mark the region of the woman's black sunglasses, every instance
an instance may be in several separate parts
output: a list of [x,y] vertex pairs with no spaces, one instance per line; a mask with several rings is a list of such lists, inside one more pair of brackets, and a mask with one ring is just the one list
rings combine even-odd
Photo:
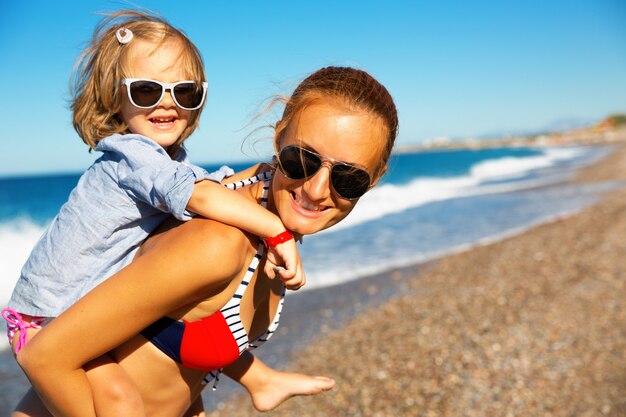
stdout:
[[332,188],[339,197],[349,200],[354,200],[359,198],[367,192],[371,184],[371,179],[368,173],[364,170],[349,164],[322,157],[322,156],[310,150],[298,146],[290,145],[282,149],[278,156],[279,167],[282,173],[291,180],[299,180],[308,178],[316,174],[323,164],[328,162],[331,168],[330,173]]

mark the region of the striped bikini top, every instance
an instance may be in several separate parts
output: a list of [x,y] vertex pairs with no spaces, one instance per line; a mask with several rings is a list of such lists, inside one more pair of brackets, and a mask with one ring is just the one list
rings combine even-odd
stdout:
[[[265,247],[262,241],[257,246],[257,252],[253,258],[242,280],[235,293],[228,303],[220,310],[224,317],[239,348],[240,354],[249,349],[257,348],[270,338],[278,326],[280,314],[284,303],[284,297],[287,290],[283,286],[283,291],[273,320],[265,333],[252,341],[250,341],[241,321],[240,314],[240,306],[241,300],[252,278],[265,251]],[[267,208],[268,195],[271,176],[271,172],[264,172],[246,180],[231,184],[225,185],[230,189],[234,190],[257,182],[263,179],[264,183],[261,204],[264,208]]]
[[[256,252],[242,280],[234,294],[224,307],[207,317],[193,321],[179,321],[169,317],[163,317],[143,330],[141,334],[155,346],[174,360],[189,368],[207,371],[209,375],[203,380],[206,385],[211,379],[215,380],[213,387],[215,389],[223,368],[235,362],[244,351],[259,347],[272,336],[278,325],[286,291],[284,287],[273,319],[266,332],[254,340],[250,340],[241,320],[240,313],[240,303],[266,249],[260,241]],[[266,208],[271,173],[263,173],[244,181],[227,185],[228,188],[237,189],[260,181],[264,181],[262,204]]]
[[[232,335],[239,349],[239,356],[245,351],[254,349],[259,347],[269,339],[277,329],[281,312],[284,304],[284,299],[286,291],[285,286],[283,288],[280,300],[275,314],[273,320],[265,333],[251,341],[241,321],[240,312],[241,300],[252,278],[265,251],[264,243],[260,242],[257,248],[257,252],[254,256],[244,276],[235,293],[225,306],[219,310],[229,328]],[[253,177],[236,183],[226,184],[225,186],[233,190],[256,183],[260,181],[264,181],[263,192],[261,200],[261,205],[266,208],[268,199],[271,172],[264,172]],[[215,379],[213,387],[215,391],[222,369],[217,371],[210,371],[204,381],[205,384]]]

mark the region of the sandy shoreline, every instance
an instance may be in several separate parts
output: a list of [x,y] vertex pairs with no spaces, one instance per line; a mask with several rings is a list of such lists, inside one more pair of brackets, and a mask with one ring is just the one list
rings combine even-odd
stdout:
[[[289,296],[277,337],[259,351],[259,356],[272,365],[307,373],[329,375],[338,381],[337,389],[318,397],[292,399],[267,416],[321,416],[332,415],[359,416],[626,416],[626,356],[626,263],[620,263],[626,256],[626,189],[609,193],[602,202],[576,215],[531,229],[520,235],[422,265],[404,268],[336,286]],[[223,379],[217,394],[207,393],[209,416],[257,416],[243,390],[232,391],[234,383]],[[0,395],[0,415],[7,415],[25,389],[26,381],[6,350],[0,353],[0,378],[16,382]],[[626,146],[580,174],[579,182],[626,180]],[[294,351],[301,359],[292,358]]]
[[[406,296],[394,298],[361,312],[345,326],[328,332],[318,341],[298,350],[301,357],[287,367],[294,371],[333,376],[339,384],[335,390],[316,397],[292,399],[267,415],[280,416],[626,416],[626,188],[608,193],[601,202],[575,215],[536,227],[520,235],[444,258],[416,269],[408,279],[387,278],[388,286],[405,285]],[[582,171],[576,181],[583,182],[626,180],[626,146],[622,147],[603,161]],[[257,415],[243,393],[207,415],[214,416],[238,416]]]

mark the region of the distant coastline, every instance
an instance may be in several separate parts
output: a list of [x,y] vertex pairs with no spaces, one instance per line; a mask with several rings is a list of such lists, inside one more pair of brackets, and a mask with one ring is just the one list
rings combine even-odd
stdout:
[[470,138],[458,139],[443,137],[431,139],[418,144],[397,146],[393,153],[409,153],[432,150],[477,149],[508,147],[548,146],[567,145],[605,144],[626,141],[626,115],[613,115],[606,118],[599,123],[590,127],[563,132],[557,132],[528,135],[514,135],[505,137],[485,139]]

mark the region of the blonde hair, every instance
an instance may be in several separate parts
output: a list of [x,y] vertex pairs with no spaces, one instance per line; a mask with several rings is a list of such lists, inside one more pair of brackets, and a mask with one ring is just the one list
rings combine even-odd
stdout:
[[[201,56],[197,48],[183,32],[173,27],[163,18],[155,14],[141,11],[123,10],[107,15],[95,28],[91,42],[78,58],[71,80],[71,108],[73,112],[73,126],[86,145],[93,150],[100,140],[112,134],[126,132],[128,127],[119,114],[121,108],[123,93],[121,80],[128,76],[127,66],[132,58],[133,43],[135,39],[145,40],[154,44],[155,49],[168,42],[179,42],[181,49],[179,64],[188,78],[200,83],[205,81],[204,66]],[[188,125],[178,140],[166,150],[171,156],[175,156],[181,148],[183,142],[197,127],[202,108],[192,111]],[[122,27],[132,31],[133,40],[125,44],[120,43],[116,37],[115,32]]]

